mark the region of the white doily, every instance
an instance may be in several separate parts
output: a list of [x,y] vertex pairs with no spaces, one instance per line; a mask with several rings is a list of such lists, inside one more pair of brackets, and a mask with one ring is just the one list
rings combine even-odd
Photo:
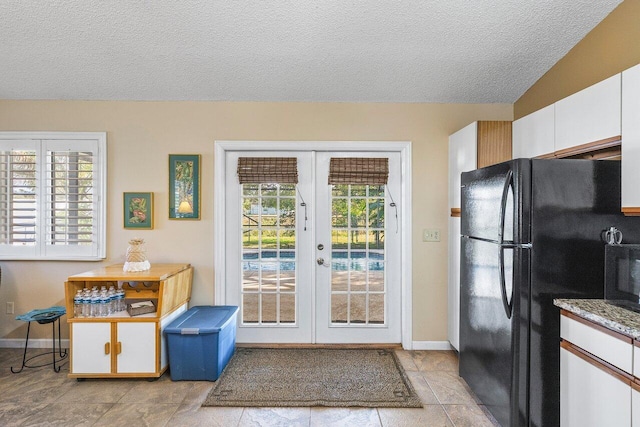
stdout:
[[146,260],[142,262],[125,262],[123,267],[123,271],[128,272],[136,272],[149,270],[151,268],[150,261]]

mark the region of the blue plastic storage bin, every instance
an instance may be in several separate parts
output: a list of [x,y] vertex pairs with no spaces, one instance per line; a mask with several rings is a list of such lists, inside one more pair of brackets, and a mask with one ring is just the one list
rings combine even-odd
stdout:
[[167,339],[170,374],[172,380],[203,380],[216,381],[234,353],[236,336],[236,322],[238,306],[195,306],[184,313],[165,328],[164,333]]

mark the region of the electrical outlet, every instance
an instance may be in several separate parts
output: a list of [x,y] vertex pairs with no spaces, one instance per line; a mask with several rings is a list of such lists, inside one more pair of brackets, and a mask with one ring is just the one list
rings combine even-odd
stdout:
[[440,230],[438,229],[424,229],[423,231],[422,240],[425,242],[439,242],[440,240]]
[[7,302],[6,305],[6,314],[14,314],[14,302]]

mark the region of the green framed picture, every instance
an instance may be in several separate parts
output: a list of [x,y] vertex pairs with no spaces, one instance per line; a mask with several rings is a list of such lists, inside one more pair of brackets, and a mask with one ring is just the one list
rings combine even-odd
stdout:
[[125,192],[123,195],[123,207],[124,229],[153,229],[153,192]]
[[169,157],[169,219],[200,219],[200,155],[170,154]]

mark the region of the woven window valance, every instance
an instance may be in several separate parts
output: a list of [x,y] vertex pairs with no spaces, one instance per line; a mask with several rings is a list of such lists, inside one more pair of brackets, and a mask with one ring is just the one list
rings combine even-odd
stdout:
[[238,162],[237,171],[240,183],[291,183],[298,184],[297,158],[293,157],[239,157]]
[[387,158],[330,158],[330,167],[328,183],[331,185],[340,184],[380,185],[386,185],[388,180],[389,167]]

